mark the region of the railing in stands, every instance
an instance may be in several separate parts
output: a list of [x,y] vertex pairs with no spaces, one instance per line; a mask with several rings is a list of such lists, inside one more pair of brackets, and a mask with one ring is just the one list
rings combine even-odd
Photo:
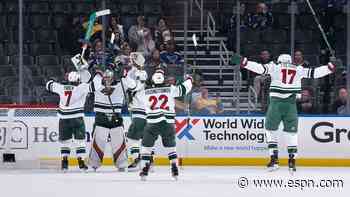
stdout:
[[[257,107],[257,94],[255,90],[252,86],[249,86],[248,93],[248,114],[252,111],[256,111]],[[252,100],[253,98],[253,102]]]
[[206,48],[208,52],[210,48],[209,42],[211,40],[208,38],[215,37],[216,29],[216,23],[213,16],[211,12],[208,12],[207,17],[207,34],[206,43],[207,45]]
[[203,31],[204,33],[203,29],[204,25],[203,26],[204,22],[204,11],[203,0],[200,0],[200,2],[197,0],[190,0],[190,16],[193,16],[193,3],[195,3],[195,6],[199,9],[200,13],[200,35],[202,39],[203,37]]

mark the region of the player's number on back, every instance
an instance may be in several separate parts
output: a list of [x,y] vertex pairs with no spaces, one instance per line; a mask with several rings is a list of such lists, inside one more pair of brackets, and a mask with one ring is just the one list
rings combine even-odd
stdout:
[[153,96],[149,97],[149,102],[151,102],[151,109],[153,110],[158,109],[169,110],[169,106],[167,106],[168,102],[168,96],[164,95],[160,95],[159,97],[155,96]]
[[283,69],[281,70],[282,74],[282,83],[287,84],[292,84],[296,74],[296,70],[288,69]]
[[65,106],[69,106],[70,100],[72,95],[72,91],[64,91],[64,95],[68,97],[66,101],[66,102]]

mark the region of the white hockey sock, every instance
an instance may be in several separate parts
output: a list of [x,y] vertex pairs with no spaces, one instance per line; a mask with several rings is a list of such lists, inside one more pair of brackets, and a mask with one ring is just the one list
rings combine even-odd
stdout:
[[177,165],[178,165],[178,158],[176,150],[176,147],[166,147],[165,149],[168,154],[168,158],[170,162],[170,165],[174,163]]
[[145,167],[146,163],[150,163],[152,155],[151,157],[151,153],[152,147],[146,147],[142,146],[141,149],[141,166],[142,168]]
[[277,131],[266,130],[266,134],[268,147],[269,153],[271,155],[277,154],[278,156],[278,146],[277,135]]
[[298,135],[297,133],[285,132],[284,133],[285,138],[287,145],[287,150],[289,155],[293,155],[295,159],[297,156],[297,151],[298,139]]
[[86,147],[85,140],[77,140],[76,138],[75,143],[76,156],[79,158],[79,157],[84,159],[86,156]]
[[70,155],[71,149],[71,138],[70,140],[60,141],[61,143],[61,148],[60,153],[61,151],[61,157],[66,157],[64,156],[68,157]]
[[127,140],[128,150],[129,154],[133,160],[134,160],[140,156],[140,140],[135,140],[128,138]]

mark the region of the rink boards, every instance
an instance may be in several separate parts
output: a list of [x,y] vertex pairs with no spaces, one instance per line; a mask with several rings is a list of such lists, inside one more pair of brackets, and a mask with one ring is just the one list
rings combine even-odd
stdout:
[[[177,117],[176,124],[177,148],[182,164],[187,165],[265,165],[268,152],[266,148],[266,138],[264,132],[264,117],[260,116],[239,116],[235,117],[213,116],[205,116],[203,117],[190,117],[189,121],[184,117]],[[350,124],[349,126],[350,117],[335,117],[299,117],[299,147],[298,151],[299,161],[299,165],[316,166],[350,166]],[[18,159],[38,158],[47,159],[55,159],[59,158],[58,126],[58,117],[21,117],[16,119],[12,127],[11,147],[16,153]],[[167,164],[166,155],[161,147],[161,140],[158,139],[156,144],[157,164]],[[0,120],[0,151],[4,150],[6,142],[6,120]],[[87,145],[90,146],[94,117],[85,117],[87,137]],[[279,148],[281,153],[281,157],[286,157],[286,147],[283,137],[283,125],[280,125],[280,139]],[[110,148],[107,146],[105,164],[111,164],[110,153]],[[125,128],[127,129],[130,123],[130,117],[125,117]],[[282,163],[286,162],[282,159]]]

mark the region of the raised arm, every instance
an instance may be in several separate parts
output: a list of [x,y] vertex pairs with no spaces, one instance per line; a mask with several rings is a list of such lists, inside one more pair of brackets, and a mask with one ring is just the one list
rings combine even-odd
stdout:
[[303,78],[321,78],[330,74],[334,72],[335,72],[336,67],[333,63],[329,62],[328,65],[321,66],[316,68],[303,68]]
[[186,80],[182,83],[176,86],[171,86],[173,87],[172,90],[172,96],[175,97],[182,97],[189,93],[191,91],[192,87],[192,81],[193,81],[192,77],[188,76]]
[[267,65],[260,64],[256,62],[252,61],[248,61],[248,59],[244,57],[245,58],[242,58],[240,66],[242,67],[240,68],[244,68],[248,70],[249,70],[258,74],[268,74],[269,72],[269,66]]

